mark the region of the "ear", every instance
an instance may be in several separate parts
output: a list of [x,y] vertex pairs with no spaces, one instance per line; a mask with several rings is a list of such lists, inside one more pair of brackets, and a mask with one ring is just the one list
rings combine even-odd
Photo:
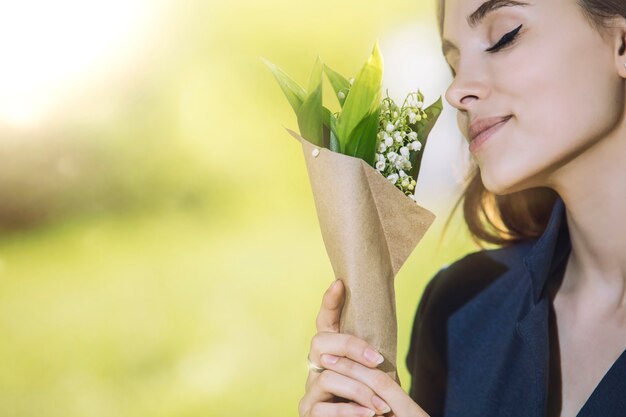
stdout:
[[626,17],[618,16],[612,18],[609,20],[610,24],[609,28],[612,35],[615,64],[620,76],[626,79]]

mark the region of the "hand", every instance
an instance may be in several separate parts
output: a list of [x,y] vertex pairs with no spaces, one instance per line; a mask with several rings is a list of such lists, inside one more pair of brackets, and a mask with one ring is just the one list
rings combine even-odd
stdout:
[[[344,300],[344,287],[342,281],[337,281],[324,294],[321,308],[316,321],[317,333],[312,339],[309,358],[313,363],[322,364],[321,360],[328,354],[338,358],[335,364],[326,363],[321,366],[327,368],[320,373],[309,370],[305,388],[306,393],[299,403],[299,417],[322,417],[357,416],[370,417],[392,412],[391,416],[402,417],[429,417],[426,413],[406,395],[400,386],[384,372],[375,368],[382,362],[382,356],[371,346],[367,342],[352,335],[339,333],[339,322]],[[389,401],[385,402],[377,393]]]
[[379,369],[372,369],[350,359],[324,353],[321,357],[321,365],[327,369],[324,372],[332,371],[351,379],[360,382],[369,388],[376,395],[381,398],[390,406],[391,410],[389,417],[429,417],[429,415],[410,398],[400,385],[387,374]]

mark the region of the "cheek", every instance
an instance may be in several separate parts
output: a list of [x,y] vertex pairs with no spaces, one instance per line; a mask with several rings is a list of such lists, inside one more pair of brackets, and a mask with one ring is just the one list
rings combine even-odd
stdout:
[[506,80],[502,79],[503,87],[512,104],[511,111],[517,116],[510,120],[508,125],[478,156],[478,162],[486,188],[498,194],[503,194],[534,186],[544,185],[545,179],[566,162],[577,156],[582,150],[601,139],[618,122],[623,109],[624,91],[611,65],[611,58],[604,55],[606,51],[596,49],[596,55],[581,60],[578,52],[554,45],[543,44],[541,48],[535,49],[524,65],[520,56],[515,69],[505,74]]

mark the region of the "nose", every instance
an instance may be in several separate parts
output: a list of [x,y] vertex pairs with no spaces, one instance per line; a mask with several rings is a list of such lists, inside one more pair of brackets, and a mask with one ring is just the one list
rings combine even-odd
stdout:
[[484,70],[483,72],[480,67],[476,66],[475,68],[466,67],[462,69],[460,67],[455,78],[445,92],[446,101],[453,107],[462,112],[471,113],[471,108],[475,106],[477,101],[487,99],[490,92],[489,81]]
[[453,81],[447,89],[445,93],[446,100],[450,105],[458,110],[457,115],[457,124],[459,129],[465,138],[469,140],[469,120],[472,114],[476,115],[478,113],[475,109],[483,101],[488,98],[490,91],[490,86],[486,71],[482,70],[479,65],[470,69],[470,67],[460,68]]

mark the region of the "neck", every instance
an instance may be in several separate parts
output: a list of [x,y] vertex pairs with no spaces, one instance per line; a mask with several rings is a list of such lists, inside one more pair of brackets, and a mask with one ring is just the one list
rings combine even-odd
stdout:
[[560,291],[582,309],[607,312],[626,311],[626,132],[626,126],[615,130],[564,166],[560,168],[554,179],[553,187],[565,203],[567,220],[572,249]]

